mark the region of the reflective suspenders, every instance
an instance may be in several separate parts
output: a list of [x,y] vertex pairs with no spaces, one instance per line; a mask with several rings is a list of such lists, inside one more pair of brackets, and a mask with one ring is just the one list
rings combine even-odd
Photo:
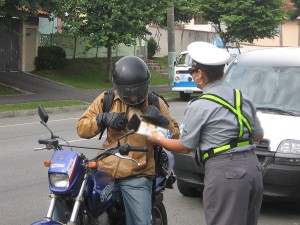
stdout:
[[235,102],[235,106],[233,106],[228,102],[222,98],[216,95],[212,94],[205,94],[199,97],[199,99],[205,99],[210,100],[219,104],[222,105],[228,109],[234,114],[235,114],[239,125],[239,134],[237,139],[232,141],[225,145],[216,148],[210,149],[203,154],[202,157],[202,161],[205,161],[214,156],[218,154],[236,147],[252,144],[252,140],[241,140],[240,138],[243,136],[244,132],[244,126],[246,126],[249,131],[250,135],[252,132],[252,128],[248,120],[244,115],[241,110],[242,106],[242,95],[240,91],[236,89],[234,91]]

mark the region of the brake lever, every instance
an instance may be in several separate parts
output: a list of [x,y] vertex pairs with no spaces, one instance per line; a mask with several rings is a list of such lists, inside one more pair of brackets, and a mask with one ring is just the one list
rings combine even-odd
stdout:
[[35,151],[46,150],[48,148],[44,147],[40,147],[42,148],[34,148],[33,151]]
[[141,164],[137,161],[134,159],[127,157],[122,156],[120,153],[115,153],[114,155],[119,158],[129,160],[134,162],[139,166],[141,166]]

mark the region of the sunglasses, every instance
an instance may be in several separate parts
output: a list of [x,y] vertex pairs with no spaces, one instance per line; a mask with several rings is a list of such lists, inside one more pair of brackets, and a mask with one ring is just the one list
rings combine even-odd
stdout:
[[191,75],[199,70],[197,69],[199,68],[189,68],[188,71],[190,75]]

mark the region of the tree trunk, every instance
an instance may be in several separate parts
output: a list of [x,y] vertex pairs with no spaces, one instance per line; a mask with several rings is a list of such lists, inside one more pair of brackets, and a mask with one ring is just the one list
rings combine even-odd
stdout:
[[112,64],[112,46],[107,46],[107,66],[106,75],[105,82],[110,82],[112,79],[112,69],[113,71]]

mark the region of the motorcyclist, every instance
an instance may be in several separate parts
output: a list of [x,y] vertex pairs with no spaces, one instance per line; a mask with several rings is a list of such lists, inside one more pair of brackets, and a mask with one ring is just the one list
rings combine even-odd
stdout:
[[[125,56],[116,62],[113,77],[113,84],[115,88],[113,103],[109,112],[103,112],[103,100],[106,92],[101,93],[93,102],[78,120],[77,125],[77,132],[80,137],[85,138],[92,138],[98,134],[107,127],[107,135],[102,148],[106,148],[117,144],[117,139],[128,131],[126,125],[134,113],[141,118],[157,125],[162,126],[170,130],[172,134],[172,138],[179,138],[179,132],[178,124],[170,114],[167,106],[163,100],[159,98],[159,109],[155,106],[149,104],[148,95],[150,80],[150,73],[148,67],[142,59],[134,56]],[[109,173],[115,178],[117,187],[121,190],[125,206],[126,220],[127,225],[151,225],[151,214],[152,182],[155,174],[154,151],[153,153],[154,145],[148,141],[146,137],[137,134],[133,134],[120,141],[125,142],[133,146],[147,146],[149,150],[147,153],[134,152],[130,152],[128,157],[133,158],[141,164],[140,166],[133,162],[128,160],[122,160],[114,156],[110,156],[104,159],[101,163],[100,168]]]

